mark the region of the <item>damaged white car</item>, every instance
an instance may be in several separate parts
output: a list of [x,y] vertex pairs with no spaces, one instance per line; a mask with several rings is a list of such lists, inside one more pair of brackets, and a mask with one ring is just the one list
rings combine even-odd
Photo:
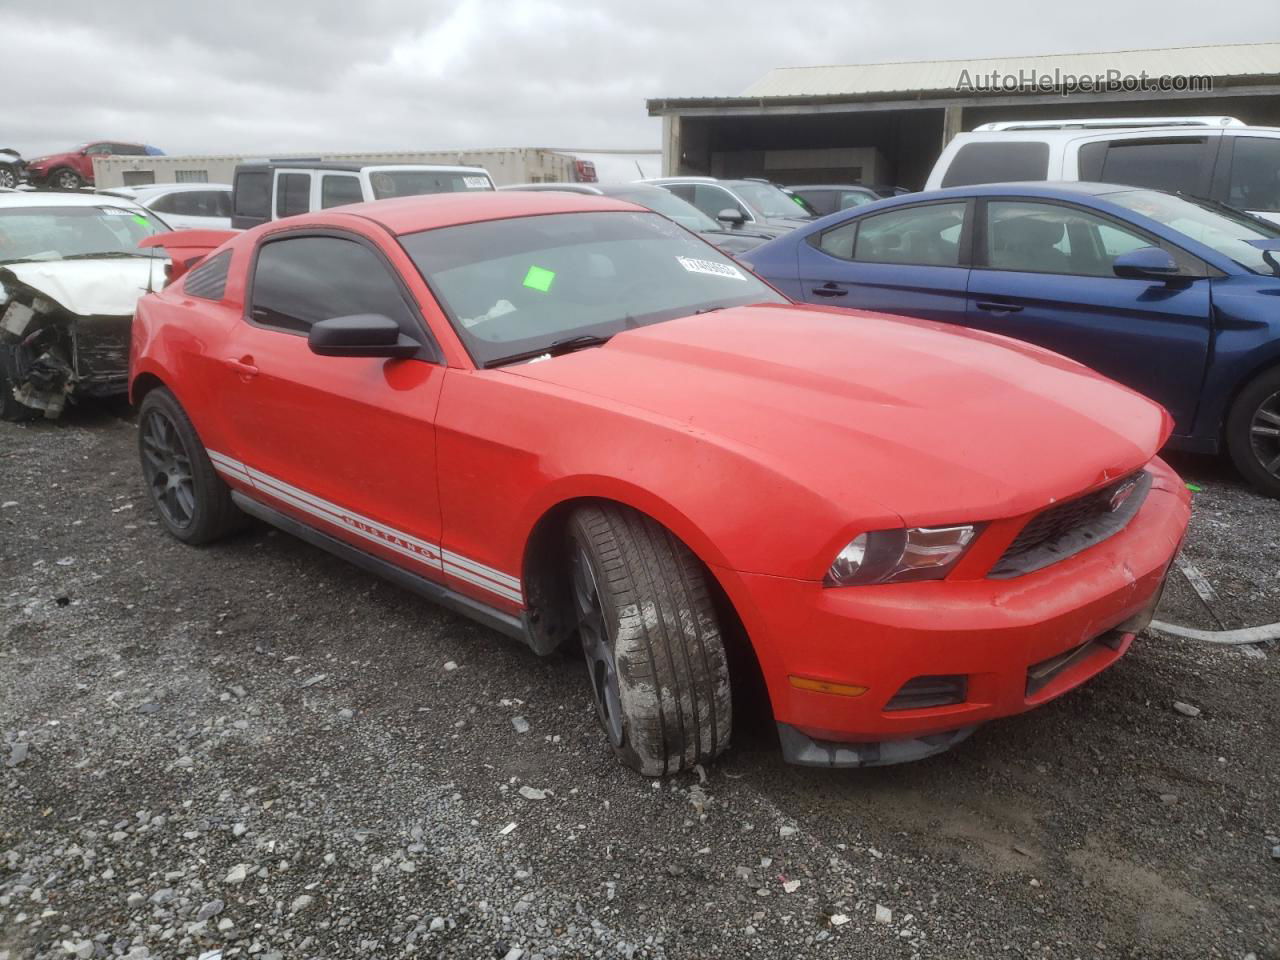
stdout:
[[138,249],[141,239],[171,229],[155,214],[126,198],[38,193],[0,194],[0,418],[12,420],[59,416],[68,401],[126,393],[131,323],[137,299],[145,292],[164,286],[166,258],[160,249]]

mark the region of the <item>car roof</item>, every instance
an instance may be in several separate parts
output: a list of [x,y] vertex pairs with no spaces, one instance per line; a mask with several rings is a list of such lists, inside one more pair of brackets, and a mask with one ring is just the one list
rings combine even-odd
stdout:
[[[231,184],[196,182],[186,183],[163,183],[139,185],[117,188],[105,188],[99,192],[103,194],[113,194],[125,196],[144,196],[157,193],[180,192],[203,190],[209,190],[230,192],[234,189]],[[132,193],[122,193],[116,194],[116,191],[127,191]]]
[[938,199],[1015,194],[1021,196],[1066,199],[1082,196],[1096,196],[1151,188],[1128,185],[1082,181],[1017,181],[988,184],[974,184],[903,194],[880,200],[875,204],[856,208],[859,213],[876,209],[886,209],[890,206]]
[[421,170],[433,172],[463,172],[487,175],[487,170],[481,166],[449,164],[378,162],[359,163],[338,161],[329,161],[301,158],[296,159],[283,158],[279,159],[247,161],[236,164],[236,171],[245,170],[287,169],[350,172],[360,172],[364,170]]
[[[377,223],[397,235],[466,223],[551,214],[602,211],[649,212],[637,205],[603,196],[551,191],[477,191],[433,194],[380,200],[332,208],[323,212],[332,215],[356,215]],[[324,215],[305,216],[297,217],[298,221],[324,222]],[[272,221],[277,227],[281,221]]]
[[785,188],[796,191],[811,189],[838,190],[858,190],[870,193],[875,193],[874,188],[861,184],[796,184],[789,185]]
[[139,207],[132,199],[126,197],[89,193],[62,193],[43,191],[24,191],[0,196],[0,207],[87,207],[118,206]]

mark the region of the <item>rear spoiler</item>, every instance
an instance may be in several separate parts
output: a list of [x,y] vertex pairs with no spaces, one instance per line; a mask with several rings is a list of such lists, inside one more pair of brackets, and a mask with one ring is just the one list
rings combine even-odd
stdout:
[[189,229],[154,234],[145,238],[137,245],[141,248],[163,248],[171,259],[166,268],[166,283],[174,282],[217,248],[240,234],[237,230]]

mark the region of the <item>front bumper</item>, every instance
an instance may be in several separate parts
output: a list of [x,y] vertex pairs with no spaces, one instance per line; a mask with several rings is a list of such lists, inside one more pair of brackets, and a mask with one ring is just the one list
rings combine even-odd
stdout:
[[[816,582],[720,571],[757,651],[789,761],[825,765],[865,765],[901,762],[947,749],[985,721],[1030,710],[1081,684],[1117,661],[1150,619],[1189,520],[1189,496],[1182,481],[1158,459],[1149,466],[1154,481],[1146,501],[1124,530],[1104,541],[1048,567],[1013,579],[964,579],[831,589]],[[961,678],[963,699],[945,705],[900,709],[890,703],[909,681],[943,676]],[[846,691],[834,693],[811,689],[814,682],[840,685]]]

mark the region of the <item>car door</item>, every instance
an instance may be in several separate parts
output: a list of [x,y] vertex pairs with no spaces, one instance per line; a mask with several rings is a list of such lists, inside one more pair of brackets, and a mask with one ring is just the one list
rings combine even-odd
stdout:
[[[268,235],[252,253],[243,314],[219,349],[220,407],[235,449],[230,455],[269,504],[324,532],[424,576],[440,579],[440,521],[436,474],[434,417],[445,373],[411,293],[374,239],[341,231],[298,230]],[[395,318],[404,332],[424,345],[418,356],[405,359],[318,356],[308,348],[307,332],[315,321],[351,314],[379,314]]]
[[[974,268],[968,281],[968,325],[1028,341],[1073,358],[1163,404],[1175,418],[1177,434],[1191,433],[1208,356],[1210,333],[1210,281],[1202,261],[1132,226],[1075,205],[1037,200],[993,199],[980,202],[976,224]],[[1164,246],[1179,264],[1182,275],[1171,282],[1116,277],[1111,266],[1117,255],[1148,246]]]
[[885,212],[850,218],[821,232],[811,234],[797,246],[798,298],[806,302],[887,312],[960,324],[965,319],[969,229],[972,200],[961,199],[901,205]]

